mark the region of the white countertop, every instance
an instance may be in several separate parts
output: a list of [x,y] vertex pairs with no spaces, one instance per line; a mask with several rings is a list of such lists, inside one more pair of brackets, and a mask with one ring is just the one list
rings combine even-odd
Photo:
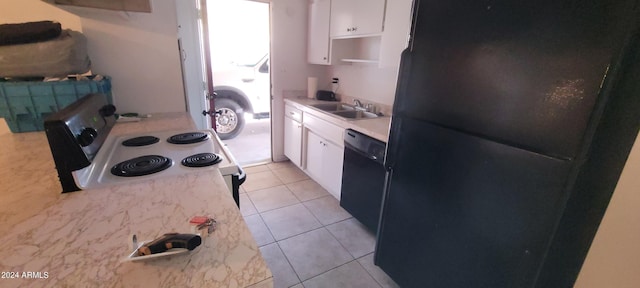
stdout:
[[[62,194],[44,132],[27,133],[0,133],[0,182],[2,186],[0,201],[0,218],[3,224],[0,228],[0,272],[40,272],[39,277],[47,275],[46,279],[17,278],[13,279],[0,279],[0,286],[5,287],[245,287],[253,285],[272,287],[272,276],[219,171],[206,171],[151,180],[144,182]],[[203,239],[204,243],[189,253],[146,262],[121,262],[131,251],[131,235],[136,233],[139,240],[151,240],[167,232],[191,233],[189,219],[197,215],[210,215],[219,222],[216,231]],[[187,113],[173,113],[154,116],[141,122],[117,124],[111,133],[124,134],[139,132],[195,128]]]
[[302,110],[306,113],[309,113],[326,121],[334,124],[345,129],[352,129],[367,135],[371,137],[386,143],[388,139],[391,117],[387,116],[383,116],[375,118],[352,120],[337,116],[310,106],[309,105],[321,103],[334,103],[336,102],[323,101],[301,97],[299,98],[284,98],[285,102],[290,104],[297,108]]

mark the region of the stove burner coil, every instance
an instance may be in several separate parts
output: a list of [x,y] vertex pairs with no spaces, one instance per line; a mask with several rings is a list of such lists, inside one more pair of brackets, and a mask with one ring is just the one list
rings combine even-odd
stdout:
[[167,142],[174,144],[189,144],[196,143],[204,141],[205,141],[210,138],[209,137],[206,133],[200,132],[188,132],[190,133],[185,133],[174,135],[168,138]]
[[160,139],[156,137],[152,136],[141,136],[139,137],[132,138],[124,141],[122,142],[122,146],[133,147],[145,146],[153,144],[158,143]]
[[164,170],[172,166],[172,160],[166,157],[161,156],[157,155],[146,155],[127,160],[119,163],[115,165],[111,168],[111,172],[113,175],[125,177],[133,177],[147,175],[159,172]]
[[181,161],[182,165],[189,167],[204,167],[214,165],[222,161],[221,157],[213,153],[200,153],[198,154],[192,155],[185,158]]

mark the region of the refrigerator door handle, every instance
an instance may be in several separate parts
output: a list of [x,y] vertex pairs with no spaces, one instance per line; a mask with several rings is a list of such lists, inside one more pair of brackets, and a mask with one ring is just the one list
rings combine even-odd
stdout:
[[[402,122],[400,117],[392,117],[391,122],[390,133],[386,148],[384,162],[384,166],[387,171],[390,171],[394,165],[395,159],[400,147],[399,148],[401,142],[399,138],[400,133],[399,133],[401,126]],[[388,143],[395,143],[395,145],[391,145]]]
[[[378,229],[376,232],[376,242],[375,251],[377,251],[382,244],[384,240],[381,236],[382,236],[382,231],[384,222],[385,206],[386,200],[388,196],[390,188],[391,179],[393,174],[393,167],[388,167],[390,168],[385,167],[387,171],[385,175],[384,189],[383,192],[378,223]],[[378,265],[377,264],[377,253],[374,253],[374,264]]]

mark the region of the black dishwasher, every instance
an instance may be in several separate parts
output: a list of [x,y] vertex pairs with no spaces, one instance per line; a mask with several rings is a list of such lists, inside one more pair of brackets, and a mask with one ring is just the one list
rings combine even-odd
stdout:
[[386,146],[385,143],[353,130],[347,128],[344,138],[345,146],[340,205],[374,233],[377,231],[385,180],[385,170],[383,164]]

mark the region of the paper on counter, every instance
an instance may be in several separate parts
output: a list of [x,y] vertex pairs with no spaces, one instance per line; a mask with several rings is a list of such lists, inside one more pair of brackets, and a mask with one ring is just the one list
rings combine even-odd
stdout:
[[318,79],[315,77],[308,77],[308,86],[307,91],[308,93],[307,97],[311,99],[314,99],[316,95],[317,91],[317,87]]

